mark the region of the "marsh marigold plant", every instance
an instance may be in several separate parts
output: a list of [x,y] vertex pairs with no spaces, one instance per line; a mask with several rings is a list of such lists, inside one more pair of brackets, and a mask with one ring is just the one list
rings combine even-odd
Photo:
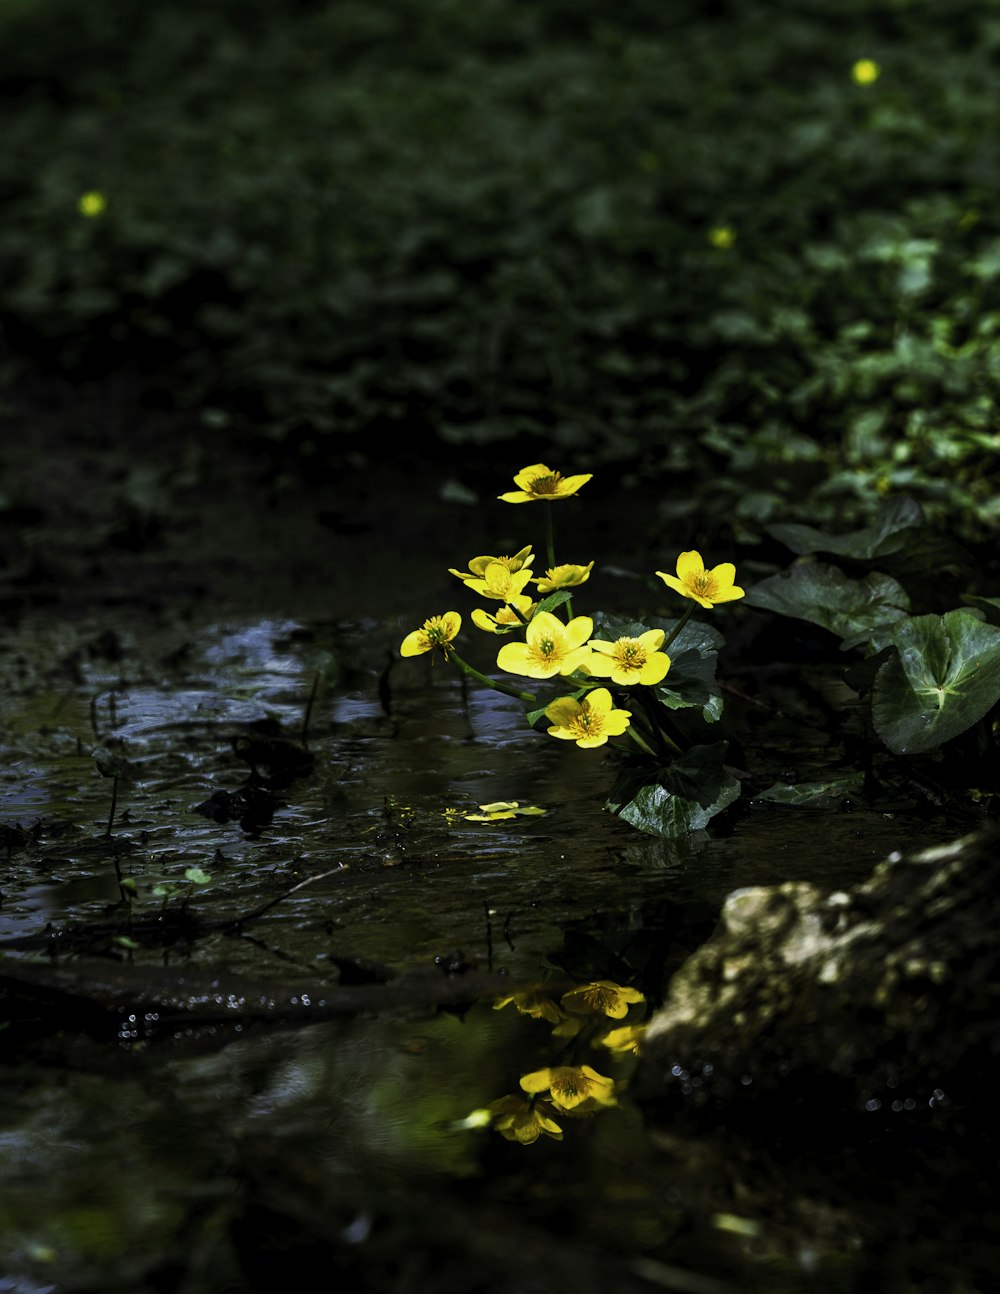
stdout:
[[[463,619],[455,610],[431,617],[403,638],[401,655],[437,654],[480,684],[515,697],[525,704],[528,724],[584,753],[603,748],[622,760],[619,777],[605,806],[639,829],[674,836],[708,820],[735,799],[740,788],[724,766],[725,744],[707,732],[704,743],[697,738],[697,721],[713,725],[722,712],[722,695],[714,680],[719,634],[690,620],[697,607],[709,610],[744,597],[731,561],[708,567],[699,551],[687,548],[675,558],[675,572],[654,571],[665,586],[688,604],[680,615],[651,625],[602,614],[574,614],[572,598],[590,591],[597,562],[557,561],[553,517],[559,510],[545,507],[525,514],[542,519],[543,532],[512,554],[476,556],[448,571],[474,596],[492,605],[472,608],[470,622],[481,633],[505,638],[493,658],[495,667],[466,660],[456,646]],[[497,496],[505,503],[580,503],[579,492],[592,478],[591,473],[564,473],[538,462],[513,474],[516,487]],[[545,553],[544,574],[535,574],[536,542]],[[680,723],[679,711],[692,711]],[[649,576],[653,596],[658,587]]]

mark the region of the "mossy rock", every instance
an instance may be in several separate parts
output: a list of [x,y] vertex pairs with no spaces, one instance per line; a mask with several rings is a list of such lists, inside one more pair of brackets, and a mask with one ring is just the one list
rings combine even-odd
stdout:
[[1000,982],[1000,947],[995,934],[1000,916],[1000,860],[997,831],[988,831],[906,857],[894,854],[877,866],[869,880],[845,893],[799,883],[739,890],[727,897],[717,933],[676,973],[664,1003],[651,1022],[635,1092],[654,1120],[682,1112],[725,1121],[762,1116],[768,1109],[786,1119],[801,1115],[834,1119],[852,1114],[928,1117],[941,1109],[994,1099],[1000,1044],[995,1011]]

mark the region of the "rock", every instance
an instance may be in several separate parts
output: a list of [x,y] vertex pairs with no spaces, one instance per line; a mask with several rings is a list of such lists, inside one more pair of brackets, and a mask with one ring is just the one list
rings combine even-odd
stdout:
[[998,1079],[1000,966],[1000,832],[988,831],[906,857],[894,854],[878,866],[868,881],[847,892],[830,892],[802,882],[739,890],[727,897],[717,933],[674,975],[666,1001],[651,1021],[634,1092],[654,1119],[683,1112],[730,1120],[770,1113],[836,1116],[856,1111],[899,1115],[994,1099]]

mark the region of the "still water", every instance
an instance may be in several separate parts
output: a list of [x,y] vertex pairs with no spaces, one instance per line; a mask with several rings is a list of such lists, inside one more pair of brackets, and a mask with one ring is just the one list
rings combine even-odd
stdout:
[[[586,1038],[553,1038],[551,1023],[496,1006],[497,991],[440,1009],[440,983],[500,973],[511,987],[544,982],[554,996],[589,978],[634,982],[653,1003],[676,967],[711,932],[721,901],[733,888],[796,879],[842,887],[863,879],[885,853],[949,837],[946,824],[912,824],[886,814],[752,809],[718,832],[671,844],[640,835],[600,809],[614,772],[607,756],[554,743],[526,729],[519,704],[496,693],[466,690],[438,664],[394,659],[404,626],[264,620],[216,625],[123,622],[6,630],[2,640],[0,823],[4,842],[0,934],[9,964],[67,967],[85,995],[132,992],[140,1005],[169,983],[264,984],[275,1002],[351,982],[413,985],[388,1004],[333,1019],[289,1018],[204,1024],[123,1018],[109,1033],[82,1026],[71,1005],[0,1031],[0,1291],[259,1290],[290,1287],[314,1264],[367,1290],[673,1289],[682,1291],[923,1289],[974,1290],[996,1255],[983,1234],[992,1196],[974,1192],[954,1217],[942,1201],[956,1170],[945,1155],[922,1165],[923,1189],[889,1161],[881,1182],[861,1181],[849,1154],[822,1165],[727,1135],[648,1129],[627,1095],[631,1065]],[[467,1116],[518,1090],[519,1076],[571,1058],[616,1079],[619,1103],[592,1118],[564,1119],[563,1137],[520,1146]],[[120,759],[113,826],[107,833],[113,791],[91,754],[98,747]],[[469,817],[502,800],[545,811],[480,822]],[[309,695],[308,766],[286,767],[289,746],[299,752]],[[937,1219],[937,1243],[928,1245],[926,1218]]]

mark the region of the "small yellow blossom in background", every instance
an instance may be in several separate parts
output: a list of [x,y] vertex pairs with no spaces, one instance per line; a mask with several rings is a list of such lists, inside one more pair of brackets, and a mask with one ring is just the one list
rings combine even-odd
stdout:
[[597,981],[574,988],[562,996],[561,1003],[566,1010],[576,1014],[591,1014],[602,1015],[621,1020],[627,1015],[630,1005],[646,1001],[644,995],[636,989],[619,985],[610,981]]
[[552,1102],[556,1109],[565,1111],[578,1110],[582,1113],[585,1102],[587,1110],[602,1106],[611,1106],[617,1104],[614,1092],[614,1080],[601,1075],[588,1065],[547,1068],[520,1077],[521,1088],[532,1095],[548,1091]]
[[604,688],[596,688],[579,701],[570,697],[557,698],[545,710],[545,715],[553,725],[548,730],[548,734],[559,739],[575,741],[580,748],[596,748],[606,743],[611,736],[621,735],[629,727],[631,711],[614,709],[610,692]]
[[613,642],[601,640],[591,640],[590,645],[593,655],[588,667],[591,674],[600,677],[610,677],[614,683],[624,686],[639,684],[648,686],[660,682],[670,669],[670,659],[667,654],[658,650],[664,640],[665,635],[663,630],[650,630],[636,637],[622,637]]
[[490,1126],[493,1119],[492,1112],[486,1108],[479,1108],[470,1112],[465,1118],[453,1121],[447,1125],[451,1130],[462,1131],[474,1130]]
[[464,814],[465,820],[470,821],[493,821],[513,818],[520,815],[527,816],[540,816],[545,814],[546,810],[537,806],[527,805],[522,806],[518,801],[507,801],[479,805],[481,812],[477,814]]
[[592,478],[592,474],[586,474],[564,477],[558,472],[553,471],[544,464],[535,464],[524,468],[514,476],[514,482],[520,488],[516,491],[507,492],[497,497],[503,501],[511,503],[524,503],[534,501],[548,501],[568,497],[574,494]]
[[404,639],[400,648],[400,654],[404,657],[411,657],[439,648],[447,659],[448,653],[448,645],[457,635],[461,626],[461,616],[458,612],[450,611],[441,615],[428,618],[420,629],[412,631]]
[[547,570],[544,577],[537,577],[534,581],[540,593],[547,594],[561,589],[578,586],[587,581],[594,564],[592,560],[587,566],[568,564],[560,565]]
[[535,558],[530,544],[512,556],[479,556],[470,560],[468,572],[461,572],[453,568],[449,568],[449,573],[464,581],[483,577],[488,566],[497,563],[505,566],[512,572],[516,572],[530,565]]
[[577,617],[565,624],[549,612],[539,611],[532,618],[526,629],[526,641],[522,643],[508,643],[501,647],[497,657],[497,667],[507,672],[540,679],[569,674],[589,661],[590,653],[586,644],[594,630],[591,617]]
[[551,1106],[544,1101],[528,1102],[514,1094],[499,1099],[488,1107],[495,1120],[494,1125],[497,1131],[507,1139],[524,1145],[533,1144],[543,1134],[558,1140],[562,1139],[562,1130],[551,1116],[554,1112]]
[[99,191],[88,191],[81,195],[77,203],[79,214],[92,219],[99,216],[107,209],[107,197]]
[[471,614],[472,623],[483,631],[498,634],[506,634],[530,621],[537,607],[527,596],[518,597],[517,612],[508,606],[500,606],[494,614],[479,608],[474,609]]
[[736,239],[735,231],[731,228],[727,226],[717,226],[709,229],[707,237],[712,246],[720,250],[727,250],[732,247]]
[[876,61],[869,59],[859,59],[852,66],[852,77],[857,85],[871,85],[879,78],[881,71],[880,65]]
[[564,1014],[542,985],[531,985],[496,999],[493,1005],[493,1010],[499,1010],[509,1005],[514,1005],[518,1013],[537,1019],[544,1019],[557,1026],[564,1018]]
[[612,1053],[618,1056],[624,1056],[629,1054],[642,1055],[643,1040],[647,1024],[621,1026],[611,1030],[598,1040],[596,1044],[607,1047]]
[[482,577],[474,577],[463,580],[465,586],[484,597],[513,605],[520,610],[531,605],[531,598],[523,594],[522,590],[532,577],[532,570],[526,567],[515,572],[501,562],[493,561],[488,564]]
[[676,577],[660,571],[655,572],[667,585],[683,596],[693,600],[710,610],[715,604],[739,599],[745,595],[743,589],[734,585],[736,567],[731,563],[723,563],[709,570],[705,568],[701,555],[696,551],[681,552],[676,564]]

